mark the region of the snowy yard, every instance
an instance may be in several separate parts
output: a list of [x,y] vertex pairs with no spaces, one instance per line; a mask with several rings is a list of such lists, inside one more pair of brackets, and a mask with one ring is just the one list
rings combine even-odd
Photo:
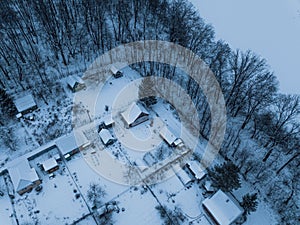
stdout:
[[[4,176],[0,176],[0,191],[2,194],[0,195],[0,212],[1,224],[10,225],[14,225],[13,209],[11,205],[11,201],[9,196],[7,193],[6,185],[4,180]],[[3,196],[1,196],[2,195],[3,193]]]

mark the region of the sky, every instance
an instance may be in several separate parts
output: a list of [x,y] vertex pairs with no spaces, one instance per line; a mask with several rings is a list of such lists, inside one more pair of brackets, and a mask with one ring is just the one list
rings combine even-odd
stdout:
[[257,53],[268,61],[268,63],[280,82],[280,92],[291,94],[300,94],[300,0],[190,0],[199,10],[202,18],[208,23],[215,26],[216,38],[224,40],[234,49],[238,48],[242,50],[251,50]]

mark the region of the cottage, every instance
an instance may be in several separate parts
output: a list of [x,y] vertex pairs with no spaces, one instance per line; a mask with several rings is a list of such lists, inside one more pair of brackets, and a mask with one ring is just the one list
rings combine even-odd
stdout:
[[173,165],[172,164],[172,168],[175,173],[184,186],[185,186],[192,181],[192,180],[188,174],[177,164]]
[[203,206],[206,212],[215,224],[220,225],[230,225],[237,221],[241,216],[243,214],[243,210],[240,206],[238,202],[230,195],[223,192],[223,191],[219,190],[210,198],[205,199],[202,203]]
[[55,158],[51,158],[47,160],[42,163],[43,170],[48,173],[50,174],[59,169],[59,166]]
[[102,129],[99,133],[102,143],[106,146],[113,144],[115,140],[109,131],[110,130],[104,129]]
[[127,128],[133,127],[146,121],[149,120],[149,114],[145,108],[141,105],[138,105],[138,104],[134,102],[129,106],[127,110],[122,113],[121,114],[125,122]]
[[198,180],[204,179],[203,178],[207,175],[206,174],[205,170],[198,161],[191,161],[187,163],[187,167],[195,178]]
[[35,169],[30,167],[29,162],[25,160],[8,169],[9,174],[15,190],[19,195],[32,191],[32,189],[39,185],[41,182]]
[[72,76],[70,76],[66,78],[66,80],[68,87],[73,91],[71,92],[76,92],[81,90],[85,88],[86,88],[85,82],[78,76],[76,75]]
[[112,74],[113,74],[114,78],[119,78],[123,76],[123,75],[122,71],[117,68],[116,65],[112,65],[110,69]]
[[88,140],[85,137],[81,132],[73,132],[69,134],[60,138],[56,141],[56,145],[60,151],[62,155],[65,159],[69,159],[70,157],[71,156],[77,153],[85,147],[87,147],[89,144]]
[[15,100],[14,103],[20,116],[19,117],[32,111],[38,108],[35,101],[32,95],[30,94],[29,94]]

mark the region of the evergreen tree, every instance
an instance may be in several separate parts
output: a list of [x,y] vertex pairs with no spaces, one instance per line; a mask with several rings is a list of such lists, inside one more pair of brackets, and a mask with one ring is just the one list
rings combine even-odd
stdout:
[[147,77],[143,79],[139,87],[139,99],[144,102],[147,106],[149,106],[153,105],[157,103],[157,100],[155,96],[156,91],[155,86],[155,78],[154,78],[151,76],[147,76]]
[[253,194],[246,194],[243,198],[241,205],[242,206],[244,210],[244,214],[247,215],[248,215],[252,212],[255,212],[257,208],[258,204],[257,199],[257,193]]
[[211,178],[213,182],[213,186],[224,191],[228,192],[241,187],[241,184],[239,174],[238,175],[239,170],[237,166],[231,162],[227,162],[220,165],[216,165],[213,169],[208,171],[208,173]]

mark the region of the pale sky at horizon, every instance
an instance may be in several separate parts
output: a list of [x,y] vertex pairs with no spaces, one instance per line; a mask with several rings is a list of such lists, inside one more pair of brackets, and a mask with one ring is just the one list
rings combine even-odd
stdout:
[[232,0],[190,0],[199,10],[202,18],[208,23],[214,25],[217,39],[222,39],[228,43],[234,49],[238,48],[244,50],[250,49],[265,58],[277,77],[280,83],[280,91],[284,93],[296,94],[300,94],[300,0]]

